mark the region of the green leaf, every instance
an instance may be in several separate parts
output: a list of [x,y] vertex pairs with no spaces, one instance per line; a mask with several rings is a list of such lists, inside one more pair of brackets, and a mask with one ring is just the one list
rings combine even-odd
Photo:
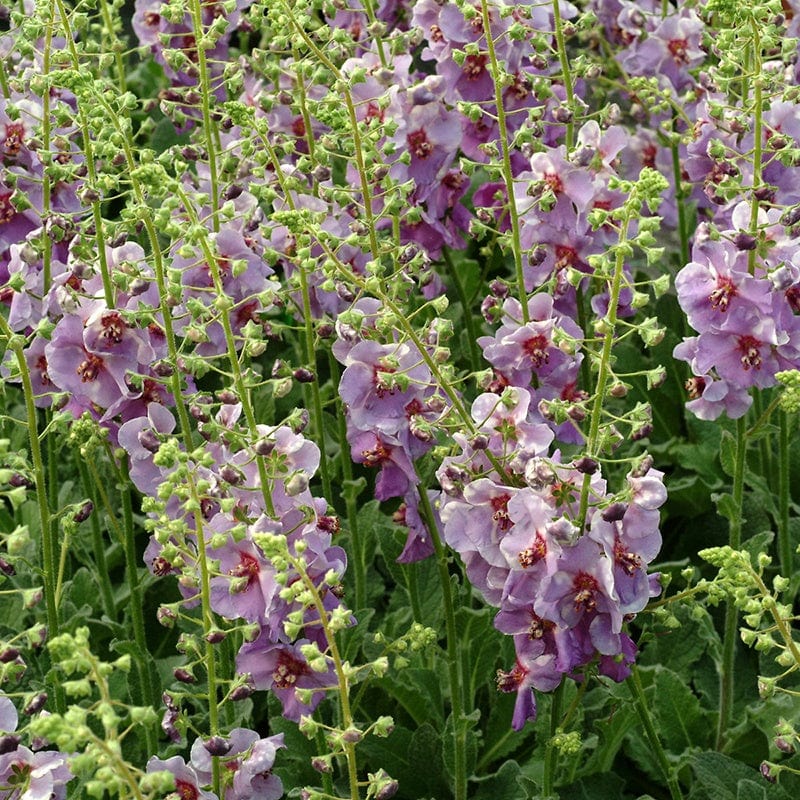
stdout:
[[[474,731],[480,718],[480,709],[474,709],[469,715],[465,715],[458,722],[465,740],[466,762],[466,775],[471,775],[474,771],[477,758],[478,748],[479,732]],[[442,737],[443,747],[443,759],[446,772],[452,779],[455,774],[455,750],[454,721],[452,713],[447,719]]]
[[463,607],[456,610],[456,628],[459,641],[463,672],[467,697],[474,697],[479,688],[494,684],[494,679],[503,647],[503,635],[491,624],[495,614],[494,608],[474,609]]
[[735,470],[737,443],[736,439],[731,432],[724,430],[721,437],[719,454],[723,471],[730,477],[733,477]]
[[767,800],[767,796],[766,787],[751,780],[744,779],[739,781],[737,785],[737,800]]
[[[698,784],[692,791],[691,798],[713,798],[713,800],[739,800],[739,798],[765,798],[765,800],[790,800],[791,796],[778,785],[764,784],[758,771],[736,760],[717,752],[703,752],[693,756],[691,762]],[[763,795],[744,794],[740,795],[740,784],[759,784],[765,790]],[[753,791],[749,786],[745,786],[741,791],[746,792]]]
[[396,701],[409,715],[417,725],[432,724],[441,729],[444,722],[443,702],[440,686],[440,675],[433,670],[408,668],[400,671],[394,671],[391,675],[374,681],[374,685]]
[[622,800],[626,783],[622,778],[615,774],[608,772],[585,777],[565,787],[559,786],[558,790],[560,797],[566,800]]
[[478,786],[474,792],[470,792],[470,800],[498,800],[498,798],[513,798],[517,796],[518,781],[522,776],[519,765],[514,761],[506,761],[495,774],[471,781]]
[[708,745],[713,728],[710,714],[701,708],[699,700],[682,678],[670,669],[660,667],[656,669],[655,692],[653,696],[654,712],[658,723],[657,728],[666,748],[673,753],[679,754],[690,748]]

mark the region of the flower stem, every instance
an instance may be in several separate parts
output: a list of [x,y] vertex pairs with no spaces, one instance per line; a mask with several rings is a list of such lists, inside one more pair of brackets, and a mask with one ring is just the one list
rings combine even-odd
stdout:
[[481,367],[481,353],[477,343],[478,333],[475,327],[474,317],[471,311],[465,287],[458,269],[453,261],[448,248],[444,247],[442,251],[443,258],[451,277],[462,308],[462,318],[466,328],[470,359],[470,366],[473,372],[478,372]]
[[521,238],[519,218],[514,195],[514,183],[506,117],[503,101],[501,73],[492,35],[489,9],[487,0],[481,0],[481,9],[488,53],[491,65],[495,96],[495,104],[502,155],[502,172],[508,198],[509,221],[511,226],[512,242],[518,298],[522,309],[523,324],[529,323],[529,313],[523,271]]
[[[51,639],[60,634],[60,619],[57,598],[57,582],[55,556],[57,543],[47,493],[46,466],[43,459],[39,438],[37,413],[34,403],[34,394],[30,374],[23,350],[23,338],[13,334],[4,318],[0,315],[0,325],[9,340],[9,347],[14,353],[20,370],[25,404],[30,451],[33,464],[36,493],[39,515],[42,555],[42,578],[45,597],[48,637]],[[55,706],[57,713],[65,713],[65,696],[60,684],[56,683]]]
[[[738,611],[733,600],[728,600],[726,607],[723,640],[723,655],[722,655],[718,722],[716,738],[716,749],[721,750],[725,743],[725,735],[731,721],[734,695],[734,669],[736,644],[738,637]],[[735,463],[733,481],[733,514],[729,524],[729,545],[734,550],[738,550],[741,544],[742,522],[742,511],[746,457],[746,427],[745,418],[741,417],[737,422],[737,429]]]
[[793,556],[789,525],[790,485],[789,478],[790,463],[789,422],[786,412],[781,411],[779,415],[779,473],[778,477],[779,495],[778,545],[781,574],[788,579],[793,573]]
[[447,651],[454,738],[454,794],[455,800],[467,800],[466,750],[466,731],[464,715],[463,681],[461,671],[461,663],[457,637],[451,581],[448,564],[448,556],[440,537],[430,502],[424,487],[419,487],[420,506],[434,547],[442,591],[447,637]]
[[631,675],[626,682],[631,693],[641,722],[652,751],[656,758],[667,782],[672,800],[683,800],[683,796],[676,776],[669,763],[656,731],[646,700],[637,666],[633,665]]
[[[563,22],[560,12],[560,0],[553,0],[553,9],[556,41],[561,68],[562,79],[564,84],[566,96],[567,108],[573,115],[575,110],[575,102],[572,78],[566,47],[563,29]],[[566,126],[566,144],[567,152],[572,151],[574,144],[574,121],[571,117]]]
[[552,742],[557,733],[561,722],[561,712],[565,687],[565,681],[564,678],[552,694],[551,699],[549,738],[546,748],[542,788],[542,794],[545,799],[553,795],[554,780],[558,759],[558,750]]

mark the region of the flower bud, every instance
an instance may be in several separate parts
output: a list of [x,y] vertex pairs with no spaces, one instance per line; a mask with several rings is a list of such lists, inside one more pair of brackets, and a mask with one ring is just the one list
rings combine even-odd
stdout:
[[179,681],[183,683],[191,684],[196,682],[195,676],[188,670],[184,668],[179,667],[174,669],[173,674],[175,678]]
[[225,756],[231,749],[232,743],[221,736],[213,736],[202,743],[204,748],[211,756]]
[[9,735],[0,736],[0,756],[15,751],[18,747],[21,741],[21,737],[14,734],[7,734]]

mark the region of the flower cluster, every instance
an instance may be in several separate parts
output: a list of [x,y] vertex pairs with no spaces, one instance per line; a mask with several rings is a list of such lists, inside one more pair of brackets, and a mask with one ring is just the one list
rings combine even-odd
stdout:
[[55,800],[65,800],[67,792],[67,783],[74,778],[67,764],[67,755],[58,751],[44,749],[41,743],[32,750],[21,744],[21,737],[16,733],[18,722],[18,713],[12,701],[4,695],[0,695],[0,791],[4,797],[18,797],[23,798],[46,797]]
[[633,618],[660,589],[657,575],[647,575],[647,567],[661,548],[658,507],[667,499],[662,477],[647,458],[628,474],[626,489],[616,494],[608,493],[597,462],[587,458],[562,464],[558,453],[546,456],[553,434],[545,424],[527,422],[531,393],[517,387],[478,396],[471,409],[478,433],[470,440],[457,437],[462,452],[446,459],[437,473],[443,488],[440,511],[446,542],[462,556],[470,581],[488,603],[500,609],[494,621],[499,630],[514,637],[516,663],[510,671],[497,673],[500,690],[518,692],[512,726],[518,729],[535,716],[536,706],[532,689],[553,690],[565,675],[580,678],[583,667],[596,662],[601,673],[620,681],[627,676],[637,648],[623,629],[623,623]]

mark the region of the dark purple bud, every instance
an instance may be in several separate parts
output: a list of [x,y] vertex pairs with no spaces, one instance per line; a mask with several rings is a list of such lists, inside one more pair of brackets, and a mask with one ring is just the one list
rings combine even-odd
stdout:
[[593,148],[585,146],[576,151],[572,156],[573,163],[580,167],[587,167],[592,161],[595,155],[595,151]]
[[362,741],[363,737],[363,733],[359,730],[355,728],[350,728],[343,732],[341,737],[344,742],[352,744],[356,744]]
[[311,370],[304,368],[298,368],[293,372],[293,376],[298,382],[303,383],[311,383],[315,381],[315,374]]
[[537,246],[528,254],[528,262],[530,266],[538,266],[543,262],[547,254],[546,249],[541,246]]
[[613,522],[620,521],[624,516],[628,508],[626,503],[618,502],[610,505],[604,509],[601,513],[602,518],[607,522]]
[[174,371],[173,367],[168,363],[164,361],[158,361],[153,366],[153,371],[156,376],[164,378],[173,376]]
[[175,678],[179,681],[183,683],[191,684],[196,682],[195,676],[188,670],[184,668],[179,667],[174,669],[173,674]]
[[166,606],[160,606],[157,611],[157,620],[163,627],[172,628],[177,617],[176,613],[170,608]]
[[312,768],[318,772],[327,774],[332,772],[333,770],[332,766],[329,760],[321,757],[314,757],[311,761]]
[[196,404],[192,404],[189,409],[190,415],[196,420],[202,422],[208,422],[210,418],[204,409],[200,406]]
[[196,148],[191,146],[186,146],[181,149],[181,154],[184,159],[188,161],[195,161],[199,158],[199,154]]
[[560,106],[553,111],[553,117],[555,121],[564,124],[571,122],[574,116],[571,110],[563,106]]
[[506,283],[498,279],[491,281],[489,286],[490,292],[499,299],[505,299],[509,294],[509,288]]
[[785,226],[790,227],[800,222],[800,205],[798,205],[788,209],[781,217],[781,221]]
[[137,434],[137,440],[142,447],[152,453],[156,452],[159,450],[161,443],[158,437],[152,429],[148,428],[141,431]]
[[633,430],[630,435],[630,439],[633,441],[638,441],[642,439],[647,438],[653,433],[653,424],[647,423]]
[[779,736],[774,739],[774,743],[778,750],[784,753],[788,754],[792,754],[796,752],[795,745],[789,740],[781,736]]
[[568,416],[573,420],[577,422],[580,422],[584,420],[586,416],[586,412],[584,408],[577,405],[573,405],[568,408],[567,411]]
[[137,296],[145,292],[150,287],[150,282],[141,277],[136,277],[130,282],[129,289],[132,295]]
[[212,644],[217,644],[221,642],[225,639],[227,635],[225,631],[217,629],[209,632],[205,637],[206,641]]
[[316,181],[321,182],[327,181],[331,176],[331,168],[321,164],[316,166],[312,172],[312,175]]
[[234,126],[233,120],[229,117],[224,117],[220,124],[221,128],[226,131],[230,131]]
[[489,437],[485,434],[479,433],[474,436],[470,442],[471,447],[475,450],[486,450],[489,445]]
[[42,709],[47,701],[48,697],[47,693],[41,692],[34,696],[28,704],[24,707],[23,712],[26,715],[30,716],[36,713]]
[[229,752],[232,746],[231,742],[220,736],[213,736],[203,743],[204,748],[211,756],[224,756]]
[[92,501],[86,501],[74,515],[73,520],[76,523],[81,523],[88,519],[93,510],[94,506]]
[[238,485],[242,481],[244,476],[238,469],[231,465],[225,464],[220,470],[220,476],[223,480],[232,485]]
[[217,396],[220,401],[225,404],[233,404],[237,403],[239,399],[236,393],[229,389],[223,389],[217,393]]
[[487,296],[483,301],[481,305],[481,313],[485,320],[490,323],[494,323],[499,315],[500,313],[498,299],[492,296]]
[[757,249],[757,238],[748,233],[741,230],[734,238],[734,243],[739,250],[746,251]]
[[20,654],[19,650],[13,647],[9,647],[2,651],[0,651],[0,663],[8,663],[13,661],[18,658]]
[[274,449],[277,443],[273,440],[268,438],[262,438],[255,442],[253,449],[257,456],[267,457]]
[[403,265],[407,264],[415,258],[419,252],[419,250],[415,245],[411,244],[405,247],[398,256],[398,262]]
[[754,197],[760,202],[772,202],[774,199],[774,191],[772,187],[768,186],[761,186],[754,190]]
[[317,327],[317,335],[322,339],[328,339],[332,337],[335,333],[335,329],[334,325],[328,322],[322,322]]
[[310,419],[309,413],[307,409],[302,409],[299,414],[296,415],[294,419],[290,420],[290,426],[295,433],[302,433],[308,426]]
[[0,756],[15,751],[18,747],[21,741],[21,737],[14,734],[8,734],[0,737]]
[[644,456],[640,462],[630,473],[630,477],[636,478],[645,476],[653,466],[654,460],[650,454]]
[[535,69],[540,70],[544,70],[548,68],[549,64],[548,59],[544,55],[540,54],[535,54],[531,59],[531,64]]
[[345,302],[352,302],[355,298],[355,296],[350,288],[344,284],[340,282],[336,282],[335,287],[337,296]]
[[777,779],[773,772],[773,765],[766,761],[763,761],[760,766],[760,770],[761,774],[768,782],[772,783],[776,783]]
[[597,461],[587,456],[585,456],[575,462],[574,466],[577,471],[583,474],[594,475],[599,466]]
[[394,797],[399,788],[399,784],[397,780],[389,780],[379,789],[375,795],[375,800],[390,800],[390,798]]
[[224,195],[225,200],[233,200],[237,198],[242,194],[244,190],[242,186],[236,184],[232,184],[225,190]]
[[254,688],[247,684],[242,684],[234,689],[230,694],[229,697],[234,702],[246,699],[254,693]]
[[13,565],[1,557],[0,558],[0,572],[8,576],[12,576],[16,574],[16,571]]

